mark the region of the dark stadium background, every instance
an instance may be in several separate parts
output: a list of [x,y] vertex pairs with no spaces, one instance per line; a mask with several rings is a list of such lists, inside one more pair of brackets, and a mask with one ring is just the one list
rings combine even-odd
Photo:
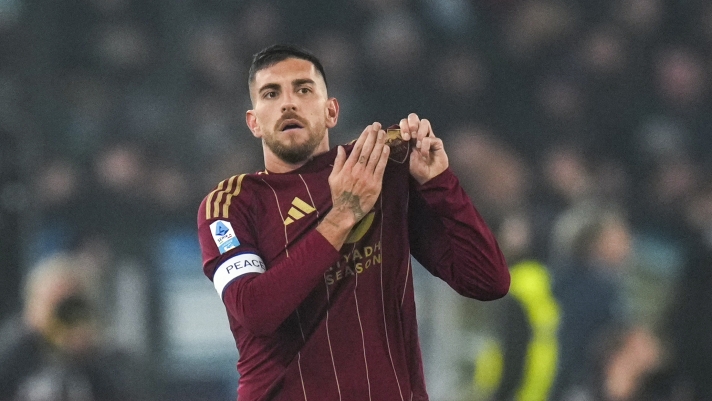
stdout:
[[[602,272],[616,287],[616,323],[645,329],[660,372],[680,394],[690,394],[697,377],[709,377],[711,300],[712,198],[712,3],[702,0],[441,0],[192,1],[186,0],[1,0],[0,13],[0,317],[6,317],[20,305],[20,284],[24,273],[44,257],[63,251],[81,252],[96,261],[105,343],[134,357],[150,373],[142,378],[156,400],[224,400],[234,398],[236,353],[220,301],[202,273],[195,229],[198,202],[219,181],[234,174],[261,169],[262,149],[244,124],[244,111],[249,108],[245,74],[252,54],[274,42],[294,43],[311,49],[325,63],[330,93],[341,101],[339,126],[331,132],[332,145],[348,141],[374,120],[390,126],[411,111],[431,120],[436,133],[444,139],[453,166],[483,215],[498,233],[508,258],[529,257],[542,261],[555,281],[566,276],[581,244],[581,228],[601,210],[614,211],[623,228],[623,243],[609,237],[608,246],[626,255],[620,265]],[[431,398],[436,401],[484,399],[494,378],[474,380],[476,361],[501,335],[507,300],[486,305],[458,297],[420,270],[415,275],[423,353]]]

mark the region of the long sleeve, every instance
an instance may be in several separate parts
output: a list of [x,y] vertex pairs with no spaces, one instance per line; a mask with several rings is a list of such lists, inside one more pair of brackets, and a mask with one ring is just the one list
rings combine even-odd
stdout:
[[[216,195],[207,197],[201,204],[198,214],[198,235],[203,257],[203,269],[206,276],[213,282],[229,313],[241,326],[257,335],[271,334],[291,314],[316,286],[326,270],[339,260],[340,254],[316,229],[316,221],[299,239],[282,249],[280,256],[275,257],[260,246],[255,227],[266,222],[268,218],[277,219],[276,225],[284,226],[278,214],[269,215],[256,211],[253,203],[255,188],[253,184],[246,190],[239,190],[242,180],[229,180],[230,184],[222,184],[217,188],[224,193],[239,193],[231,198],[231,206],[221,213],[226,198]],[[275,237],[279,238],[279,232],[274,230]],[[212,197],[220,200],[213,202]]]
[[322,280],[324,272],[339,259],[340,254],[318,231],[314,230],[289,249],[289,257],[281,260],[261,274],[253,274],[239,279],[227,287],[223,296],[223,300],[230,314],[247,329],[257,335],[271,334],[287,318]]
[[409,239],[413,256],[434,275],[442,279],[461,295],[481,300],[491,300],[500,298],[508,292],[510,281],[508,268],[494,236],[481,216],[477,211],[452,171],[449,169],[421,186],[412,180],[409,201]]

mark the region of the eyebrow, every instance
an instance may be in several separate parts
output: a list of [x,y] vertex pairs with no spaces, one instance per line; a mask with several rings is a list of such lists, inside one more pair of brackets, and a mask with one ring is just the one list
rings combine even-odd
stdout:
[[269,89],[273,90],[277,90],[281,89],[281,86],[279,84],[273,83],[269,83],[264,85],[258,90],[258,93],[261,93]]
[[311,79],[305,78],[301,79],[296,79],[292,81],[292,84],[294,87],[299,86],[306,84],[315,84],[315,81]]
[[[315,81],[309,78],[299,78],[301,79],[296,79],[292,81],[292,86],[295,87],[300,86],[306,84],[315,84]],[[274,83],[269,83],[262,86],[258,91],[258,93],[262,93],[266,90],[281,90],[281,85]]]

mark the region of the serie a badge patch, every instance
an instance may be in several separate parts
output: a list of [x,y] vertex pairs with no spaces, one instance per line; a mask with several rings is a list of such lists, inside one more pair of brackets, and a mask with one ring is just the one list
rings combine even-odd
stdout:
[[217,220],[210,225],[211,233],[216,244],[221,254],[222,254],[240,245],[239,241],[236,237],[235,233],[229,221]]

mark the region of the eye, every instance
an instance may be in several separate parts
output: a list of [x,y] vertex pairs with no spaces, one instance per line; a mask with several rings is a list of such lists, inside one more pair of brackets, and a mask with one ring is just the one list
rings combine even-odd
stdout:
[[275,91],[267,91],[265,92],[264,92],[262,97],[265,99],[271,99],[276,97],[277,96],[277,92]]
[[302,87],[297,90],[297,92],[300,94],[306,94],[311,92],[311,88],[306,87]]

